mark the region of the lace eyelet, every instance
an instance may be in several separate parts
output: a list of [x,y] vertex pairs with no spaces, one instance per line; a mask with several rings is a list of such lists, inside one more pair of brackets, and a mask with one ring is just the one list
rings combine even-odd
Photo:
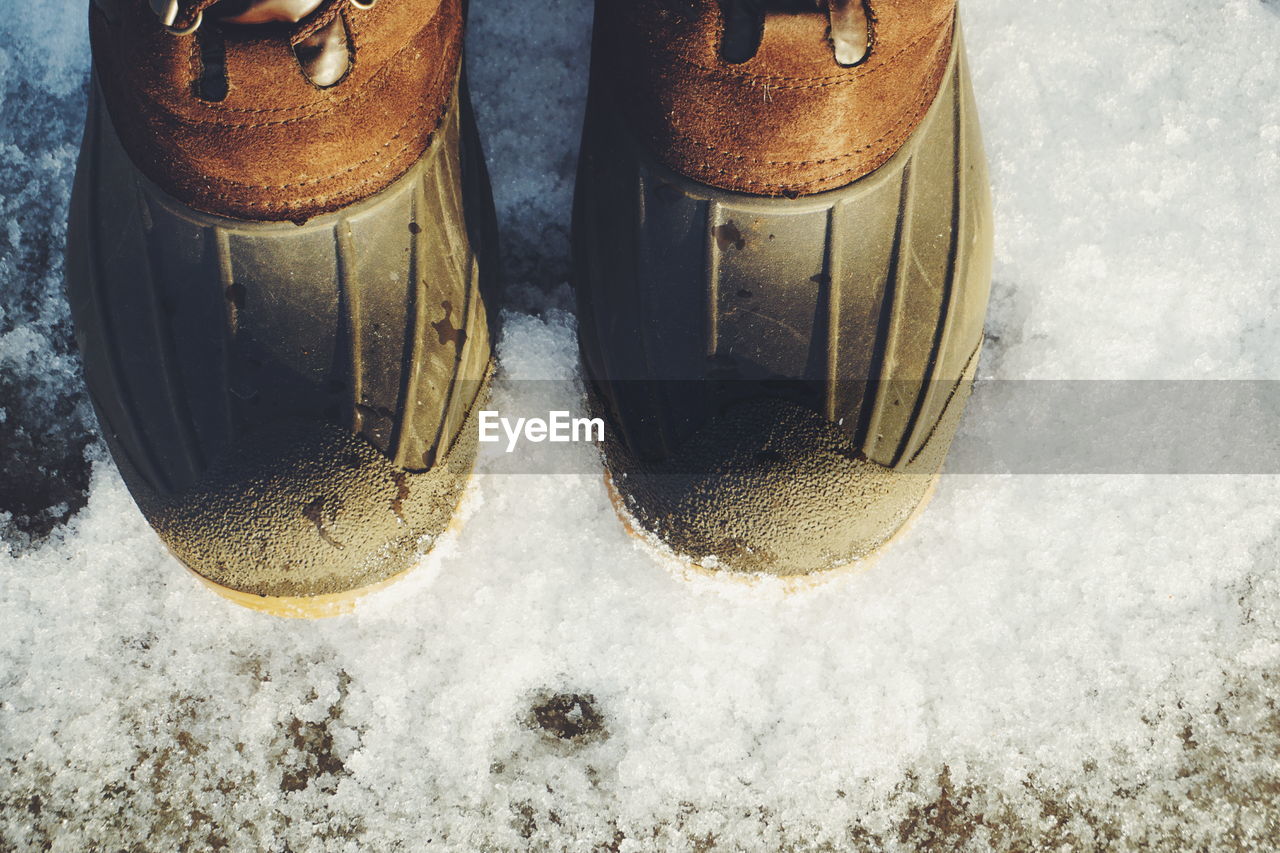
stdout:
[[377,4],[378,0],[367,0],[367,2],[361,2],[361,0],[349,0],[350,4],[356,8],[362,10],[368,10],[373,8]]

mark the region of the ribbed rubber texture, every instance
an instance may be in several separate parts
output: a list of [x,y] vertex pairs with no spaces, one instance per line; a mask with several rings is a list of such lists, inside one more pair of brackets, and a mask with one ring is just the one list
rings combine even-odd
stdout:
[[308,595],[338,592],[376,582],[402,570],[417,548],[445,528],[471,467],[475,444],[457,439],[488,379],[491,336],[484,295],[496,266],[494,217],[482,158],[463,86],[424,157],[391,187],[349,208],[302,223],[237,221],[196,212],[169,197],[143,178],[124,153],[98,96],[92,102],[72,202],[68,242],[68,290],[87,381],[105,436],[133,494],[168,546],[197,573],[232,589],[267,595]]
[[689,557],[717,556],[729,568],[790,574],[814,571],[874,552],[909,517],[943,460],[957,424],[980,343],[990,280],[992,236],[988,178],[962,44],[959,37],[939,96],[916,132],[883,168],[842,189],[795,199],[773,199],[719,191],[673,173],[641,149],[608,103],[598,97],[589,104],[575,215],[575,270],[583,358],[591,389],[613,428],[604,452],[615,484],[640,524]]

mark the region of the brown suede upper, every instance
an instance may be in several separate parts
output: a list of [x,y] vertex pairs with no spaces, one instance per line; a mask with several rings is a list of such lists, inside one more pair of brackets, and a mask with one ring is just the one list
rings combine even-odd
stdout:
[[727,64],[720,56],[724,20],[718,0],[605,0],[597,5],[596,54],[613,95],[621,101],[636,132],[665,164],[688,177],[719,188],[761,195],[803,195],[844,186],[882,165],[908,138],[934,100],[950,57],[956,0],[869,0],[873,36],[869,57],[856,67],[841,67],[834,59],[825,13],[772,13],[766,18],[763,39],[754,58],[739,64]]
[[163,190],[199,210],[242,219],[299,221],[344,207],[389,185],[420,157],[445,111],[459,66],[463,19],[460,0],[385,0],[366,10],[344,3],[342,8],[352,48],[351,70],[339,84],[323,90],[306,79],[292,51],[288,28],[269,25],[228,29],[225,36],[227,96],[218,102],[200,100],[195,94],[202,63],[197,35],[175,36],[163,28],[145,0],[120,0],[109,18],[95,6],[89,15],[96,75],[118,135],[136,166]]

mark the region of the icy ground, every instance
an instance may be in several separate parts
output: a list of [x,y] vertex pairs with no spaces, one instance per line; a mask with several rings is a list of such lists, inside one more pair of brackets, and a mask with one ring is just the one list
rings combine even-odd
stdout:
[[[482,477],[468,524],[414,576],[349,617],[314,623],[278,621],[236,608],[206,592],[162,551],[103,454],[84,395],[60,282],[64,213],[80,130],[88,58],[81,0],[45,0],[8,7],[0,23],[0,500],[6,548],[0,587],[0,849],[471,850],[772,850],[1139,845],[1273,848],[1279,836],[1280,482],[1276,477],[950,476],[913,531],[869,570],[799,591],[678,579],[638,549],[616,520],[598,475]],[[1280,379],[1280,1],[965,0],[968,39],[995,182],[998,223],[996,278],[982,377]],[[506,395],[513,377],[570,377],[575,369],[574,329],[566,288],[567,220],[586,67],[589,0],[474,0],[469,59],[515,283],[500,354]]]

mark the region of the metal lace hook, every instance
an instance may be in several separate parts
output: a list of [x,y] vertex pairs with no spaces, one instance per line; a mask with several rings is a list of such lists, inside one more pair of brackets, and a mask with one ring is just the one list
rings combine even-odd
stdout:
[[807,10],[825,10],[829,20],[828,36],[835,61],[841,67],[855,66],[865,61],[870,52],[873,39],[869,0],[719,0],[723,21],[723,33],[720,53],[723,60],[731,64],[746,62],[756,55],[764,35],[766,16],[771,12],[801,13]]
[[[180,12],[179,0],[164,0],[165,4],[162,10],[157,9],[161,19],[161,24],[172,34],[176,36],[183,36],[190,35],[196,32],[202,24],[203,16],[203,11],[198,12],[192,24],[185,28],[174,28],[174,23],[177,19]],[[153,9],[156,6],[153,1]]]
[[857,65],[867,57],[870,45],[870,28],[865,0],[827,0],[830,22],[830,34],[835,58],[838,64],[845,67]]

